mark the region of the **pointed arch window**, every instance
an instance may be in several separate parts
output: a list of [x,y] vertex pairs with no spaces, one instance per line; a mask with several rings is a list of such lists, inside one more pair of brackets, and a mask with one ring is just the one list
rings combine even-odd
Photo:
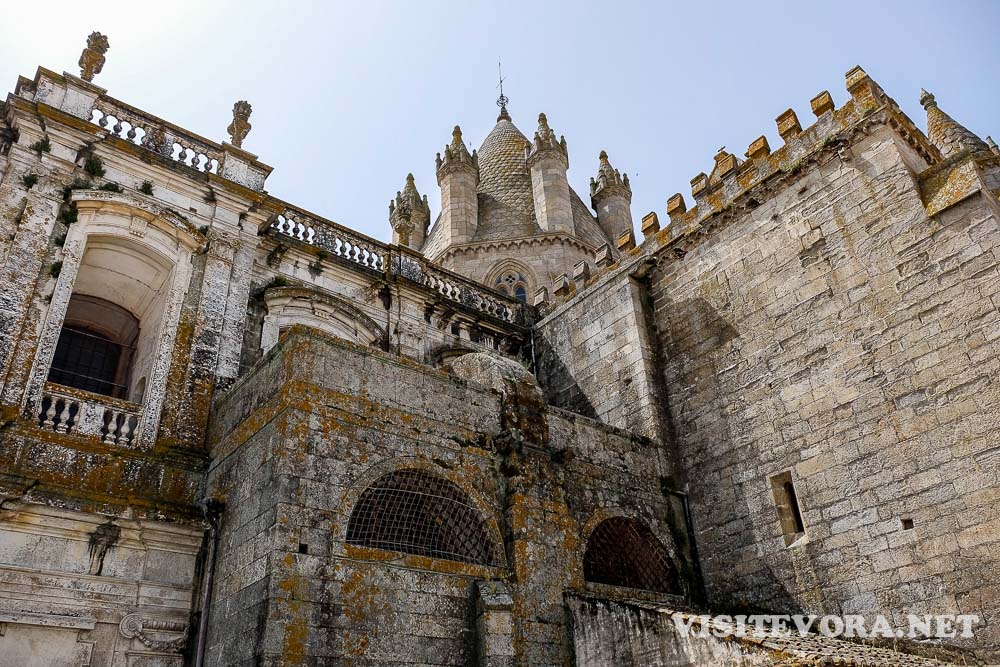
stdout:
[[423,471],[410,469],[396,471],[380,478],[363,492],[353,510],[349,521],[346,541],[351,544],[487,566],[497,565],[497,551],[486,524],[465,493],[451,482]]
[[527,303],[528,285],[528,281],[522,273],[515,271],[506,271],[497,276],[494,283],[494,288],[509,296],[516,298],[523,303]]

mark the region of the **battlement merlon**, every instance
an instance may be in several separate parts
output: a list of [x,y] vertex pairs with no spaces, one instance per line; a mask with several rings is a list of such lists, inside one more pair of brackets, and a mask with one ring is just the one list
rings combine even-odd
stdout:
[[176,166],[209,175],[209,179],[232,183],[258,193],[264,192],[264,184],[273,168],[257,160],[257,156],[227,142],[218,143],[107,95],[107,90],[66,72],[61,75],[39,66],[34,79],[19,77],[14,93],[7,98],[8,109],[22,103],[32,105],[34,111],[61,121],[76,128],[103,134],[103,140],[120,148],[153,153]]
[[803,129],[794,111],[789,109],[776,118],[779,134],[785,143],[773,153],[765,137],[761,136],[750,144],[743,162],[723,149],[716,155],[714,169],[710,175],[700,173],[691,180],[691,191],[696,204],[688,209],[681,194],[671,196],[667,209],[672,223],[663,233],[676,236],[697,227],[701,221],[729,207],[733,202],[773,176],[794,171],[822,149],[836,149],[844,154],[850,134],[861,126],[879,123],[886,125],[929,167],[943,160],[940,152],[927,137],[885,92],[861,67],[854,67],[845,75],[847,92],[852,96],[841,109],[836,109],[828,92],[824,91],[810,101],[817,122]]

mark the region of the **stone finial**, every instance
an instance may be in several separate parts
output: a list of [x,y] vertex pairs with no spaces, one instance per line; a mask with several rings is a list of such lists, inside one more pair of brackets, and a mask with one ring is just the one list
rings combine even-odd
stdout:
[[829,91],[823,91],[810,100],[811,109],[817,118],[826,112],[834,110],[835,106]]
[[78,64],[81,69],[81,78],[89,82],[93,81],[94,77],[101,72],[106,61],[105,54],[109,48],[109,42],[107,37],[99,32],[94,31],[88,36],[87,47],[83,50]]
[[240,100],[235,103],[233,109],[233,120],[227,128],[231,144],[238,148],[242,148],[242,143],[252,127],[249,121],[252,110],[251,104],[244,100]]
[[596,178],[592,177],[590,181],[590,189],[591,197],[597,202],[605,197],[617,194],[623,196],[627,201],[631,201],[632,193],[627,173],[623,175],[611,165],[606,151],[602,150],[599,155],[599,166]]
[[614,257],[611,246],[610,244],[603,244],[595,253],[595,264],[600,267],[607,267],[614,263]]
[[946,158],[964,153],[977,153],[991,150],[989,146],[980,138],[955,120],[939,108],[934,95],[922,89],[919,100],[921,105],[927,113],[927,135],[932,144],[940,151],[942,156]]
[[657,214],[654,212],[649,212],[642,218],[641,225],[641,231],[645,238],[648,238],[657,233],[660,229],[660,225]]
[[801,133],[802,129],[794,110],[790,108],[776,118],[777,127],[779,134],[784,141],[788,141],[795,136]]
[[763,134],[749,145],[748,149],[745,155],[749,160],[757,160],[768,156],[771,152],[767,138]]

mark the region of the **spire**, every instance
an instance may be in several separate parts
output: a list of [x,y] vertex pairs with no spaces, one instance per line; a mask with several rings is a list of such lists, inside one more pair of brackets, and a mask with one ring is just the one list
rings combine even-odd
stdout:
[[623,175],[611,165],[606,151],[602,150],[599,155],[599,166],[596,178],[591,178],[590,183],[591,196],[596,200],[614,192],[626,195],[629,200],[631,199],[631,190],[627,174]]
[[394,242],[414,248],[419,249],[425,239],[430,217],[430,211],[426,196],[421,197],[415,185],[413,174],[409,172],[403,189],[398,191],[394,200],[390,200],[389,207],[389,220],[394,232]]
[[993,140],[991,136],[986,136],[986,142],[988,146],[992,153],[996,155],[1000,155],[1000,146]]
[[507,110],[506,106],[510,99],[503,93],[503,83],[505,79],[502,74],[501,62],[498,59],[498,70],[499,82],[498,86],[500,93],[496,103],[499,108],[500,106],[500,112],[497,118],[497,122],[504,120],[511,121],[511,118]]
[[453,130],[452,135],[452,140],[449,144],[445,146],[443,159],[441,152],[436,155],[436,167],[440,181],[442,170],[450,169],[454,165],[463,165],[473,168],[478,175],[478,157],[475,150],[470,154],[463,140],[460,126],[456,125]]
[[947,158],[964,153],[972,153],[991,150],[986,143],[939,108],[933,95],[922,89],[920,97],[920,103],[927,112],[927,132],[929,140],[939,149],[943,157]]
[[547,118],[544,113],[540,113],[538,117],[538,127],[534,135],[534,141],[525,143],[525,158],[530,159],[541,153],[549,151],[554,151],[561,154],[562,158],[568,163],[568,150],[565,138],[561,136],[557,142],[555,134],[548,125]]
[[632,193],[627,174],[623,175],[611,165],[606,150],[599,153],[599,164],[597,176],[590,179],[591,204],[597,213],[598,222],[608,239],[613,243],[623,234],[633,229],[633,221],[630,208]]

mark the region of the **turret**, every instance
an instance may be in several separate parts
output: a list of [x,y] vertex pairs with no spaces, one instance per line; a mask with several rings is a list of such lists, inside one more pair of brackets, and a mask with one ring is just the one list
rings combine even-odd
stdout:
[[609,239],[614,240],[621,234],[634,228],[630,207],[632,193],[627,175],[622,175],[610,164],[607,153],[602,150],[599,156],[600,163],[597,177],[590,180],[590,190],[593,208],[597,211],[598,222]]
[[475,234],[478,217],[478,201],[477,188],[479,181],[478,159],[475,150],[471,155],[463,142],[461,128],[456,125],[454,129],[451,143],[445,146],[443,158],[440,153],[436,156],[437,181],[441,191],[441,212],[439,222],[443,247],[454,244],[471,242]]
[[538,118],[539,125],[532,142],[526,142],[525,149],[526,162],[530,172],[536,220],[543,231],[573,233],[574,229],[570,191],[567,177],[568,163],[568,152],[565,138],[561,136],[557,142],[554,132],[549,128],[545,114],[541,113]]
[[420,250],[426,238],[430,219],[430,211],[426,196],[421,197],[415,185],[413,174],[409,173],[406,178],[406,182],[402,191],[398,191],[395,200],[390,200],[389,207],[389,221],[393,231],[393,243],[409,247],[415,250]]
[[938,107],[934,95],[922,89],[920,98],[920,102],[927,113],[928,138],[939,150],[944,158],[949,158],[964,153],[973,153],[991,151],[990,147],[976,135],[956,121]]

